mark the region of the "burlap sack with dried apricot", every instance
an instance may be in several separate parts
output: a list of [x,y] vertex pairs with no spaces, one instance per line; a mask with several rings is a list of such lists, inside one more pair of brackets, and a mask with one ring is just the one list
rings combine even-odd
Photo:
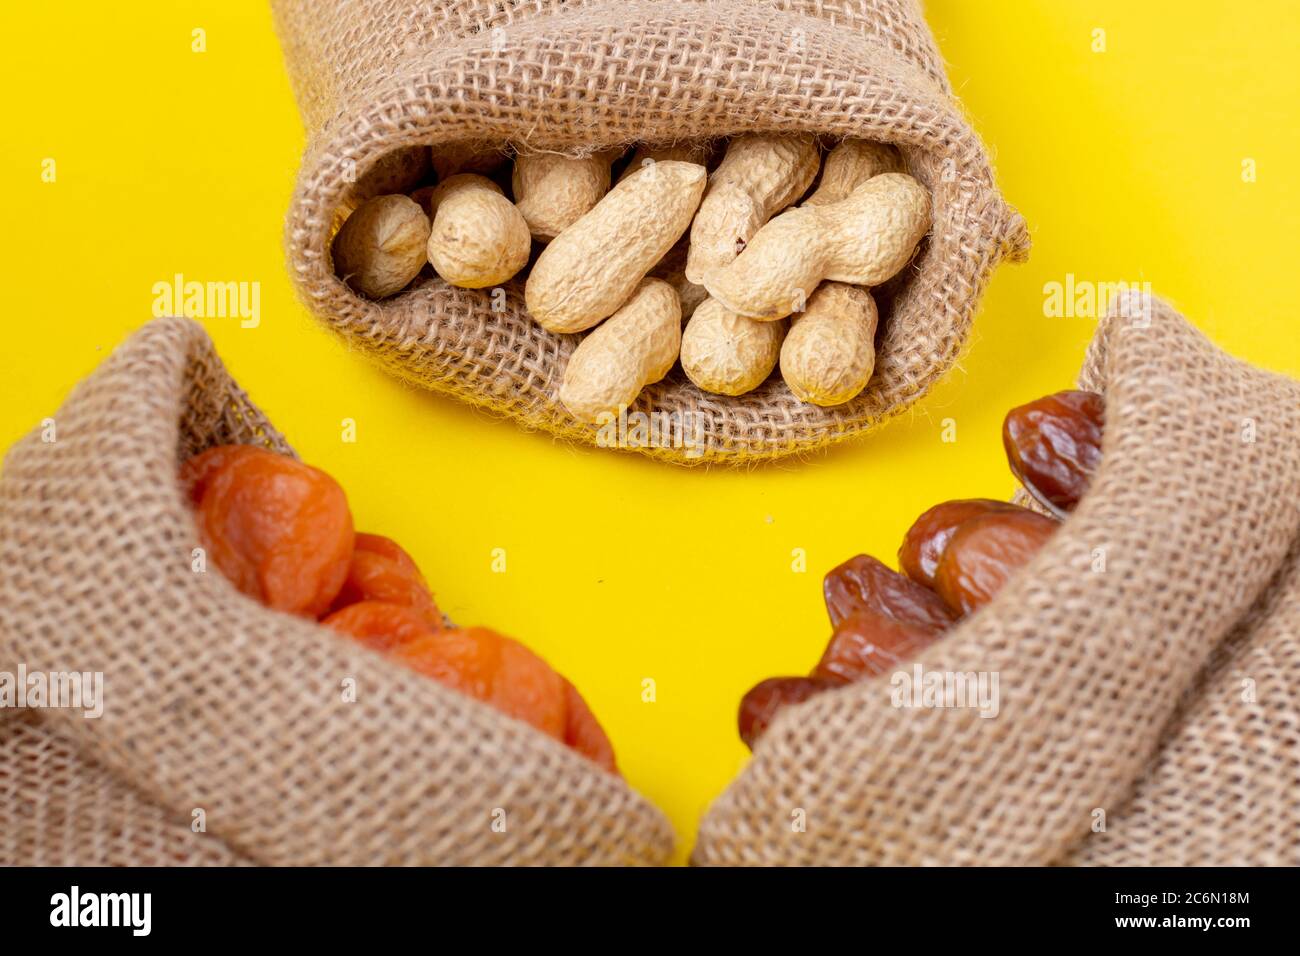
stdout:
[[255,442],[291,454],[283,438],[231,380],[200,326],[184,319],[160,319],[135,334],[71,394],[54,418],[10,449],[0,473],[0,674],[102,673],[102,715],[87,718],[84,708],[0,708],[0,865],[341,864],[655,864],[671,854],[673,832],[661,814],[614,776],[539,732],[310,622],[263,608],[215,572],[195,573],[191,558],[199,536],[177,476],[179,463],[210,445]]
[[1163,303],[1135,298],[1105,321],[1092,346],[1079,383],[1108,397],[1102,465],[1086,497],[1047,545],[996,599],[918,657],[924,672],[998,674],[1000,706],[991,718],[972,708],[915,709],[893,706],[891,676],[833,691],[782,713],[758,744],[753,759],[704,819],[692,859],[699,864],[1191,865],[1300,864],[1300,502],[1300,383],[1228,358]]
[[749,462],[813,450],[867,431],[917,400],[952,366],[963,346],[986,279],[1003,256],[1022,258],[1029,246],[1024,220],[1002,201],[986,153],[955,98],[916,0],[532,0],[507,3],[467,0],[433,4],[396,0],[273,0],[278,29],[309,140],[285,230],[290,268],[301,295],[320,320],[400,377],[570,440],[600,444],[599,429],[573,419],[555,397],[578,336],[547,333],[527,316],[520,278],[507,285],[504,311],[493,311],[489,290],[463,291],[431,275],[394,298],[373,302],[357,295],[333,273],[329,245],[345,214],[371,194],[400,191],[391,158],[402,151],[467,142],[569,152],[640,142],[672,142],[750,132],[809,132],[897,144],[911,173],[933,194],[933,231],[904,275],[875,292],[882,317],[874,379],[857,399],[831,409],[799,402],[778,376],[738,399],[705,394],[678,369],[643,393],[632,410],[663,413],[687,424],[687,442],[665,441],[638,451],[678,463]]

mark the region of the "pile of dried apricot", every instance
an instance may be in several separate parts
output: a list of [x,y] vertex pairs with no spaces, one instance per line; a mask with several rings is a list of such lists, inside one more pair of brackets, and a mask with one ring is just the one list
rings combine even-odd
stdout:
[[808,699],[826,690],[893,671],[937,639],[958,620],[988,603],[1017,569],[1028,562],[1082,497],[1100,461],[1104,406],[1101,395],[1068,390],[1010,410],[1003,425],[1003,440],[1011,470],[1034,499],[1057,517],[1049,517],[1012,504],[988,499],[955,500],[939,504],[922,514],[907,532],[898,554],[900,574],[869,555],[859,555],[831,570],[824,579],[824,597],[833,632],[823,656],[808,677],[774,677],[756,684],[742,699],[738,719],[740,737],[751,748],[782,708]]
[[465,694],[485,702],[559,740],[611,772],[618,773],[613,749],[604,731],[575,687],[523,644],[483,627],[447,627],[429,588],[414,561],[397,543],[383,536],[355,532],[345,493],[325,472],[269,450],[245,445],[214,446],[182,464],[181,480],[194,507],[200,538],[210,560],[241,592],[276,610],[311,618]]

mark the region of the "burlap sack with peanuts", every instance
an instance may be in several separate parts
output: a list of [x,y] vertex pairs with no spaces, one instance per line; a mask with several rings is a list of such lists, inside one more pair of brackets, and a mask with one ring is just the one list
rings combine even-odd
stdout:
[[899,145],[909,169],[933,194],[933,231],[904,275],[876,292],[882,319],[874,377],[861,395],[843,406],[823,408],[798,402],[777,374],[750,394],[733,398],[702,393],[678,369],[644,392],[632,409],[686,425],[643,452],[678,463],[757,461],[816,449],[870,430],[923,395],[957,360],[987,278],[1003,256],[1023,257],[1029,248],[1024,220],[1002,201],[986,154],[954,96],[916,0],[452,0],[435,4],[398,0],[271,0],[309,141],[285,229],[289,264],[300,294],[321,321],[400,377],[570,440],[602,444],[599,429],[574,420],[555,398],[564,368],[580,336],[549,334],[528,318],[519,277],[505,287],[505,309],[494,312],[488,290],[457,290],[431,274],[397,297],[372,302],[357,295],[334,274],[329,248],[343,215],[366,196],[402,186],[390,158],[434,143],[513,144],[521,149],[578,152],[635,142],[667,142],[751,132],[813,131],[829,138],[860,137]]
[[160,319],[139,331],[74,391],[51,420],[10,449],[0,473],[0,674],[102,673],[102,717],[88,719],[81,708],[0,708],[0,864],[651,864],[665,862],[672,849],[672,831],[662,815],[621,781],[547,736],[308,621],[269,610],[238,592],[216,569],[195,573],[198,532],[176,473],[182,460],[215,443],[258,443],[289,454],[286,442],[229,377],[201,327],[186,319]]
[[759,743],[752,760],[705,817],[692,858],[698,864],[1098,864],[1159,865],[1300,864],[1300,523],[1300,383],[1226,357],[1165,304],[1136,296],[1105,320],[1089,352],[1079,385],[1106,393],[1107,403],[1102,465],[1086,497],[1045,547],[994,600],[918,657],[924,672],[998,674],[1000,707],[991,719],[973,708],[913,709],[893,706],[891,675],[832,692],[782,713]]

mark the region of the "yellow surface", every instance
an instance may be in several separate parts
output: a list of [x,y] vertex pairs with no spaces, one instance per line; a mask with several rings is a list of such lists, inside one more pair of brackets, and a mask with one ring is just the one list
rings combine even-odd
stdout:
[[[808,670],[828,636],[819,590],[823,571],[861,550],[889,558],[914,515],[941,498],[1011,492],[997,431],[1006,407],[1070,384],[1093,325],[1089,319],[1044,317],[1045,282],[1149,281],[1231,352],[1271,368],[1300,374],[1294,303],[1298,186],[1300,8],[1290,2],[930,1],[929,15],[957,88],[995,156],[1004,191],[1029,219],[1037,243],[1030,265],[1003,267],[986,297],[968,357],[922,405],[875,436],[813,459],[742,471],[685,471],[623,454],[574,448],[390,381],[317,327],[296,300],[282,264],[281,224],[304,141],[267,7],[259,1],[129,3],[6,4],[0,38],[7,105],[0,162],[8,198],[0,244],[7,317],[0,357],[0,445],[6,446],[56,408],[68,389],[152,313],[154,283],[186,279],[260,282],[261,325],[245,330],[235,318],[206,321],[227,365],[307,459],[333,473],[347,488],[360,528],[397,535],[418,558],[445,609],[459,622],[491,624],[526,641],[578,683],[609,730],[629,780],[672,816],[684,858],[700,814],[747,759],[733,729],[737,698],[760,677]],[[356,419],[357,442],[342,442],[342,419]],[[942,420],[955,421],[957,442],[941,442]],[[493,549],[505,549],[506,573],[492,572]],[[194,28],[206,30],[206,52],[192,52]],[[57,180],[42,182],[45,159],[55,159]],[[654,679],[657,700],[643,703],[644,679]],[[1256,182],[1242,180],[1245,160],[1254,160]]]

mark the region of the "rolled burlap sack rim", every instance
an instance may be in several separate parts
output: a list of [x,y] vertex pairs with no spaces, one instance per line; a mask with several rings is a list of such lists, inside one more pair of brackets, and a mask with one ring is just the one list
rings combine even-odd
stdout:
[[[1138,292],[1120,300],[1100,326],[1083,367],[1079,386],[1107,394],[1102,465],[1077,509],[1029,564],[981,609],[895,674],[834,690],[782,712],[755,748],[752,759],[705,815],[691,859],[697,865],[1034,865],[1103,862],[1149,865],[1226,863],[1300,863],[1300,806],[1286,782],[1300,778],[1300,747],[1292,689],[1300,674],[1300,595],[1294,560],[1300,545],[1300,383],[1228,357],[1165,303]],[[909,707],[918,667],[921,674],[999,676],[1000,708],[990,719],[970,707]],[[1272,690],[1267,711],[1242,710],[1232,668],[1207,666],[1230,637],[1272,643],[1255,647],[1256,678]],[[1111,814],[1112,829],[1093,833],[1099,812]],[[1279,780],[1250,787],[1259,773],[1273,773]],[[1217,697],[1196,696],[1212,684]]]
[[[399,0],[356,7],[303,0],[273,0],[278,29],[310,138],[285,228],[289,267],[302,298],[318,319],[397,376],[571,441],[627,449],[677,464],[750,463],[814,451],[873,429],[920,398],[955,363],[964,346],[983,288],[1001,258],[1024,259],[1030,242],[1024,221],[998,194],[985,150],[949,90],[934,43],[918,7],[907,0],[874,0],[861,12],[829,11],[816,3],[743,0],[592,0],[564,4],[551,0],[507,10],[462,0],[430,13]],[[485,290],[459,290],[432,276],[383,302],[361,298],[333,273],[328,246],[357,187],[381,159],[405,148],[466,142],[575,153],[639,142],[669,142],[750,132],[801,132],[893,142],[934,199],[935,225],[912,265],[877,294],[883,312],[874,377],[860,397],[828,409],[797,401],[776,373],[754,392],[735,398],[702,393],[678,369],[645,390],[627,414],[664,425],[647,444],[628,443],[629,428],[594,427],[574,420],[555,397],[566,363],[580,336],[548,334],[528,318],[519,278],[504,285],[505,309],[495,312]]]
[[[0,670],[29,673],[77,672],[103,675],[103,714],[96,719],[70,708],[0,711],[0,863],[51,864],[242,862],[283,865],[458,864],[660,864],[671,854],[674,834],[662,814],[615,776],[533,728],[312,622],[265,608],[237,591],[215,568],[194,570],[199,534],[176,471],[184,459],[209,446],[240,441],[291,453],[283,437],[230,378],[202,327],[188,319],[164,318],[146,324],[77,387],[50,421],[10,448],[0,475]],[[202,810],[203,833],[191,829]]]

